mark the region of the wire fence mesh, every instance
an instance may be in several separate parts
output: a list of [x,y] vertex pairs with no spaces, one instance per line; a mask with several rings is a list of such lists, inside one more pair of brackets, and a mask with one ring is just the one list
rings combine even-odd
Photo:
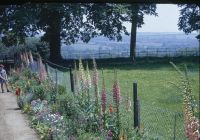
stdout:
[[141,127],[145,129],[143,130],[148,133],[149,136],[159,139],[168,140],[186,140],[184,128],[183,115],[182,113],[176,112],[162,108],[150,105],[150,104],[143,102],[141,102]]
[[[192,48],[156,48],[150,47],[152,48],[137,48],[136,51],[136,57],[172,57],[189,56],[198,56],[200,55],[198,47]],[[127,49],[119,51],[113,50],[106,50],[92,51],[87,50],[80,52],[66,51],[62,51],[62,55],[64,59],[76,59],[83,58],[81,59],[96,58],[100,59],[103,58],[126,58],[130,56],[130,50],[125,50]]]
[[70,80],[70,71],[68,70],[64,71],[64,72],[59,70],[52,67],[47,64],[47,69],[48,75],[55,84],[64,86],[68,92],[71,91]]

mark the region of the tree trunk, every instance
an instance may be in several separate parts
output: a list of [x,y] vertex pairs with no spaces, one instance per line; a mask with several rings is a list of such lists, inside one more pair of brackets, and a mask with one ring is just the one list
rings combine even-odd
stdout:
[[48,40],[50,48],[50,61],[53,62],[57,62],[62,60],[61,51],[61,42],[60,38],[61,26],[61,19],[59,13],[57,13],[53,12],[51,17],[52,21],[49,24],[49,36]]
[[130,47],[130,59],[134,61],[136,56],[136,40],[137,26],[137,20],[139,8],[137,4],[132,4],[132,18],[131,25],[132,23],[131,28],[131,32]]

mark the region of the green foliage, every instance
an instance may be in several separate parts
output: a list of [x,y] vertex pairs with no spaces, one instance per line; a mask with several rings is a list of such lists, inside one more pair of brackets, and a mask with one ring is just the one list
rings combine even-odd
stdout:
[[58,93],[59,95],[66,94],[66,88],[64,86],[60,85],[57,86],[58,90]]
[[35,127],[35,128],[40,135],[40,139],[43,140],[49,140],[51,137],[50,132],[50,128],[46,125],[42,123],[38,122],[36,126]]
[[31,107],[30,103],[26,103],[23,107],[23,112],[25,113],[29,113],[31,111]]
[[191,80],[188,74],[188,70],[186,65],[185,64],[185,68],[183,72],[172,62],[170,62],[172,65],[176,70],[179,73],[180,77],[179,82],[178,84],[174,83],[172,84],[175,85],[179,89],[183,96],[183,99],[186,100],[186,98],[189,103],[191,108],[191,111],[195,117],[195,114],[197,117],[198,113],[198,104],[194,96],[193,94],[192,96],[192,89]]
[[48,44],[44,42],[39,42],[41,43],[37,43],[36,46],[37,50],[35,51],[38,52],[40,56],[42,56],[43,59],[48,59],[50,54],[49,49],[49,45]]
[[53,103],[50,107],[53,114],[54,113],[58,112],[60,105],[56,103],[54,105]]
[[[2,39],[2,41],[6,46],[10,46],[18,44],[23,44],[25,41],[25,37],[30,36],[34,36],[39,33],[38,30],[42,30],[46,33],[41,37],[41,41],[49,42],[50,50],[50,56],[56,59],[61,58],[60,51],[61,39],[65,41],[63,42],[68,45],[76,42],[80,39],[84,42],[89,42],[91,38],[98,36],[103,36],[107,37],[111,40],[115,40],[119,41],[123,39],[121,34],[124,34],[128,35],[126,28],[122,23],[127,21],[129,22],[135,20],[134,15],[138,15],[137,20],[133,26],[136,27],[136,26],[141,27],[142,23],[144,25],[143,18],[145,14],[156,15],[156,4],[141,4],[137,5],[137,11],[132,4],[124,4],[102,3],[87,3],[82,4],[78,3],[68,3],[64,4],[60,3],[54,4],[50,3],[42,4],[35,4],[27,3],[22,5],[8,5],[1,8],[0,20],[1,26],[0,31],[5,35]],[[45,58],[47,57],[46,48],[44,53],[43,49],[47,47],[42,46],[37,47],[41,54],[45,54]],[[86,21],[83,21],[85,15]]]
[[96,139],[100,140],[104,140],[106,138],[104,137],[98,136],[92,133],[84,133],[80,135],[79,136],[77,139],[78,140],[89,140],[87,139],[92,140],[94,139],[95,140]]
[[183,30],[186,34],[190,33],[194,31],[198,31],[200,28],[200,23],[199,25],[200,19],[199,11],[200,9],[199,5],[195,4],[180,4],[178,5],[181,9],[180,10],[179,22],[178,23],[179,30]]
[[12,73],[12,76],[9,82],[12,84],[13,84],[20,79],[20,76],[18,74],[14,73],[13,75]]
[[20,109],[21,108],[22,109],[24,105],[24,102],[22,97],[20,95],[17,99],[17,103]]
[[76,116],[80,110],[78,109],[80,109],[79,105],[78,105],[76,100],[72,94],[70,92],[69,94],[61,95],[57,97],[57,100],[59,100],[59,107],[60,105],[59,109],[58,109],[61,114],[65,114],[67,117],[72,119],[76,117]]
[[46,97],[45,91],[45,87],[41,85],[37,85],[39,86],[33,86],[33,92],[36,99],[38,98],[42,100],[44,100]]
[[22,73],[22,75],[28,78],[29,79],[33,78],[32,77],[32,73],[30,69],[29,68],[25,68]]
[[18,105],[22,110],[25,106],[26,109],[24,110],[30,109],[28,105],[29,105],[34,98],[33,94],[29,93],[26,93],[17,97],[17,103]]
[[6,47],[4,45],[0,39],[0,52],[3,53],[7,53],[9,49]]

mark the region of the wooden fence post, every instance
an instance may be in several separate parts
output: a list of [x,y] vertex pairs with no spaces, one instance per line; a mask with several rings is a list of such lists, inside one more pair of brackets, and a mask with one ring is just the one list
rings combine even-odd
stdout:
[[188,56],[188,52],[187,54],[188,50],[186,47],[186,51],[185,55]]
[[177,115],[175,113],[174,120],[174,136],[173,140],[176,140],[176,125]]
[[72,71],[72,67],[70,65],[70,81],[71,87],[71,91],[74,92],[74,80]]
[[49,75],[48,70],[48,66],[47,62],[44,62],[47,75],[48,77]]
[[158,47],[156,50],[156,57],[158,57]]
[[134,128],[138,129],[137,130],[137,132],[140,128],[140,107],[138,98],[137,89],[137,83],[133,83],[133,101],[134,109],[133,107],[134,117]]

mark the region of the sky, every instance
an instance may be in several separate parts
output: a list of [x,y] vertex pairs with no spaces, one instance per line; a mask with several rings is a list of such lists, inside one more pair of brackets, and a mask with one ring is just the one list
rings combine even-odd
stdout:
[[[145,15],[144,18],[144,25],[142,25],[142,28],[138,28],[137,31],[140,32],[181,32],[183,31],[179,31],[178,28],[177,24],[178,24],[179,13],[179,9],[177,5],[173,4],[157,4],[157,8],[156,10],[158,14],[158,16],[153,16]],[[131,30],[131,24],[129,23],[124,23],[124,24],[127,28],[128,32],[132,31]]]

